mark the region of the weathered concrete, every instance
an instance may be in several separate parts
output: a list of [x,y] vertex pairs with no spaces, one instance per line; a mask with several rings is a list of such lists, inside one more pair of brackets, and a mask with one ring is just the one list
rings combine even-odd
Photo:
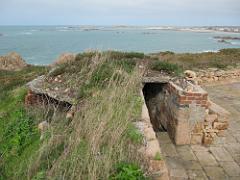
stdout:
[[146,83],[143,89],[143,91],[147,107],[148,107],[151,122],[155,131],[162,131],[167,130],[170,137],[177,145],[192,144],[211,144],[216,136],[222,136],[224,132],[229,126],[229,114],[226,110],[210,101],[208,98],[208,93],[199,86],[191,83],[191,82],[181,78],[172,80],[166,83],[161,81],[161,83],[157,82]]
[[[213,144],[209,146],[195,145],[187,145],[177,146],[172,143],[166,132],[158,132],[157,135],[162,151],[163,157],[165,160],[170,173],[170,179],[190,179],[194,180],[196,179],[227,180],[225,179],[234,180],[240,180],[240,110],[240,83],[234,83],[234,84],[214,86],[206,88],[212,100],[223,107],[231,113],[228,130],[224,134],[222,137],[217,137]],[[209,120],[210,121],[216,117],[211,116]],[[181,176],[179,175],[181,172]]]

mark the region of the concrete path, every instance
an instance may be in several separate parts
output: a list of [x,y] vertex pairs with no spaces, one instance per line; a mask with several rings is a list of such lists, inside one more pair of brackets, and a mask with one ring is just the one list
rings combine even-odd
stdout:
[[175,146],[171,141],[167,133],[165,132],[161,132],[157,133],[157,134],[162,152],[162,155],[166,162],[167,166],[169,170],[171,179],[194,179],[229,180],[240,180],[240,83],[233,83],[233,84],[213,86],[204,88],[209,92],[210,99],[217,104],[223,107],[231,113],[230,126],[226,132],[224,137],[218,137],[212,145],[207,147],[198,145],[193,145]]

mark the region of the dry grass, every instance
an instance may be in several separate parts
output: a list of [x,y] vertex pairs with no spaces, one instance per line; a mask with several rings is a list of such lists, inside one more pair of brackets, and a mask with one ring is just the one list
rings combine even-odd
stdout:
[[183,53],[175,54],[171,52],[165,52],[157,54],[152,55],[153,59],[162,61],[167,62],[172,64],[176,64],[181,68],[185,70],[186,69],[191,69],[195,70],[211,68],[217,68],[224,69],[230,67],[235,67],[240,66],[240,49],[223,49],[216,53],[212,52],[200,53]]
[[140,118],[142,103],[139,96],[139,92],[141,85],[140,73],[136,68],[130,73],[126,72],[121,66],[113,66],[113,73],[106,80],[101,77],[103,75],[95,72],[101,71],[100,67],[106,63],[109,57],[95,55],[92,59],[93,63],[90,64],[89,72],[84,72],[86,82],[91,80],[93,76],[100,76],[100,81],[90,87],[95,91],[89,95],[80,100],[80,108],[73,120],[69,125],[65,118],[53,117],[49,134],[49,138],[43,142],[42,146],[35,157],[29,169],[29,178],[33,177],[44,176],[53,179],[88,179],[92,180],[97,179],[108,179],[113,172],[116,164],[122,161],[138,163],[143,169],[144,163],[141,155],[137,151],[140,145],[129,133],[132,129],[132,123]]

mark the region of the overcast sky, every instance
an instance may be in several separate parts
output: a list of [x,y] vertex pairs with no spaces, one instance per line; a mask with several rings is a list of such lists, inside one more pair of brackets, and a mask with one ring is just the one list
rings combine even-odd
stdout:
[[240,0],[116,0],[118,1],[112,0],[0,0],[0,25],[78,25],[82,24],[93,25],[240,25]]

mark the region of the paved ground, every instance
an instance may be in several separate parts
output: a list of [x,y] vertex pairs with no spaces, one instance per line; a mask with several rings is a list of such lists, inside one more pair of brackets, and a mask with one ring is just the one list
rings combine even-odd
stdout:
[[229,129],[225,132],[225,137],[220,137],[215,140],[214,144],[209,147],[202,146],[198,145],[175,146],[171,141],[168,136],[166,132],[161,132],[157,133],[160,144],[163,156],[165,159],[172,179],[195,179],[232,180],[240,180],[240,83],[233,83],[233,84],[214,86],[204,88],[208,91],[211,98],[214,102],[223,107],[231,113],[230,125]]

